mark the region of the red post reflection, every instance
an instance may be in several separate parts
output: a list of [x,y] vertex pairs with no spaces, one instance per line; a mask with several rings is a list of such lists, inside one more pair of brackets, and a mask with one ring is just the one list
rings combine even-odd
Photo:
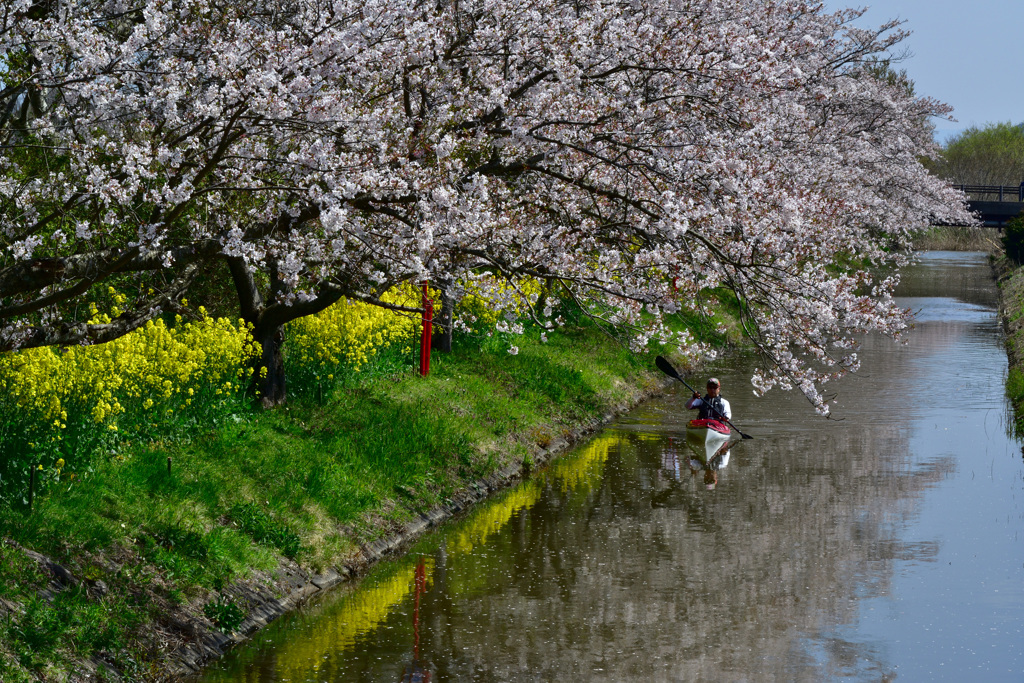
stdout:
[[420,662],[420,604],[421,596],[426,590],[426,579],[425,558],[420,556],[415,572],[414,587],[414,612],[413,617],[414,643],[413,662],[403,670],[401,683],[428,683],[432,680],[429,665],[425,666]]

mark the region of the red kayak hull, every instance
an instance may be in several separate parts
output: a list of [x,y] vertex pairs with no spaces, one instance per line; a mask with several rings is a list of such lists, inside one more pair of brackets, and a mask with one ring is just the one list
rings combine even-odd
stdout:
[[728,425],[718,420],[712,419],[696,419],[689,421],[688,428],[695,429],[708,429],[724,435],[730,435],[731,431]]

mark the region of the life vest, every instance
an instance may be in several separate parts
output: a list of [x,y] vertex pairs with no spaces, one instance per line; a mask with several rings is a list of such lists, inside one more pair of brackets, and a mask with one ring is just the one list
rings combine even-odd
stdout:
[[721,419],[725,418],[725,411],[721,396],[711,398],[706,394],[701,400],[701,404],[699,407],[699,412],[698,419]]

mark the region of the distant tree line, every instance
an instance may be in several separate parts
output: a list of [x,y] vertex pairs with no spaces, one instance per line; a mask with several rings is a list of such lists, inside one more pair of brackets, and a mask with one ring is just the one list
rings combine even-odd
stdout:
[[982,129],[974,126],[951,138],[945,145],[940,159],[926,163],[933,172],[955,184],[982,185],[1019,185],[1024,179],[1024,123],[1017,124],[1007,123],[986,124]]

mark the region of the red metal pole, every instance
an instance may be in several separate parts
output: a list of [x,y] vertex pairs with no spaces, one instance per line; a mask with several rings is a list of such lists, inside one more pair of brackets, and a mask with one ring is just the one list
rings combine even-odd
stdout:
[[422,334],[421,339],[420,372],[421,376],[427,376],[429,372],[432,328],[433,309],[433,305],[428,295],[428,281],[423,281],[423,302],[424,312]]

